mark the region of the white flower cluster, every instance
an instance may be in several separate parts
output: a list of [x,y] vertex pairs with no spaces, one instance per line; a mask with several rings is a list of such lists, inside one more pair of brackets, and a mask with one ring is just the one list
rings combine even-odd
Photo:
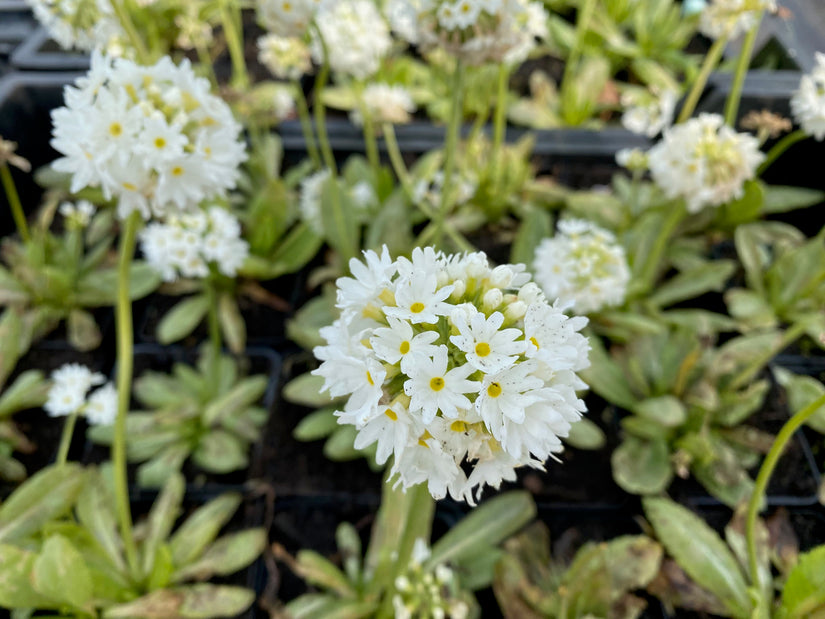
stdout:
[[536,249],[534,268],[536,282],[550,299],[558,299],[563,303],[572,302],[574,311],[584,314],[596,312],[605,307],[623,304],[630,278],[630,272],[624,248],[618,243],[612,233],[588,221],[579,219],[567,219],[559,222],[556,237],[544,239]]
[[[322,216],[322,203],[323,187],[330,177],[329,169],[323,169],[304,178],[301,183],[300,188],[299,208],[301,219],[314,231],[321,236],[324,232]],[[360,218],[367,212],[370,207],[376,205],[378,199],[371,185],[366,181],[361,181],[346,189],[352,200],[356,215]],[[343,179],[336,179],[340,184]]]
[[[66,416],[81,412],[90,424],[99,425],[113,425],[117,412],[117,391],[111,382],[105,384],[105,377],[99,373],[94,373],[83,365],[72,363],[64,365],[51,374],[52,385],[48,393],[44,409],[51,417]],[[87,398],[87,394],[92,387],[102,385]]]
[[381,253],[365,251],[365,262],[350,260],[351,277],[337,280],[340,318],[320,332],[329,345],[316,347],[313,353],[324,363],[312,373],[325,379],[324,389],[334,397],[349,396],[343,410],[337,412],[339,423],[354,425],[358,431],[354,446],[359,449],[377,443],[377,462],[383,463],[394,454],[391,474],[406,488],[425,481],[433,497],[451,496],[472,503],[486,484],[497,488],[503,480],[515,480],[515,468],[526,465],[540,469],[551,454],[563,450],[561,440],[586,409],[576,390],[587,388],[575,372],[588,367],[588,341],[578,331],[588,323],[585,317],[567,317],[557,305],[550,305],[521,265],[503,265],[492,268],[483,252],[447,256],[430,248],[415,248],[411,258],[392,260],[386,246]]
[[262,24],[269,32],[285,37],[301,37],[305,35],[314,16],[321,4],[321,0],[257,0],[257,15]]
[[665,90],[660,92],[649,91],[629,92],[622,95],[621,102],[625,109],[621,119],[622,125],[631,132],[653,138],[672,124],[675,108],[678,98],[678,92],[671,90]]
[[701,14],[699,28],[701,33],[710,38],[715,39],[725,36],[734,38],[748,31],[756,25],[756,21],[761,12],[766,10],[776,11],[776,0],[710,0],[709,4],[705,7]]
[[738,133],[724,123],[724,118],[715,114],[703,114],[666,130],[661,141],[648,151],[648,163],[654,181],[664,192],[668,198],[685,198],[688,212],[695,213],[707,206],[718,206],[742,196],[745,181],[754,178],[758,166],[764,159],[764,154],[760,151],[758,140],[750,134]]
[[258,39],[257,44],[259,52],[259,61],[275,76],[281,79],[297,80],[303,75],[311,71],[312,67],[309,47],[302,39],[290,36],[281,36],[274,34],[268,34]]
[[[360,80],[366,79],[375,73],[392,45],[388,25],[372,0],[338,0],[334,2],[323,3],[315,16],[317,31],[323,41],[323,46],[313,30],[312,51],[313,58],[319,65],[326,61],[334,72]],[[325,59],[324,45],[327,51]]]
[[795,92],[791,100],[791,109],[795,120],[800,126],[804,132],[820,141],[825,140],[825,54],[818,51],[815,55],[816,65],[809,74],[803,75],[800,81],[799,89]]
[[536,40],[546,38],[548,16],[541,3],[527,0],[390,0],[387,6],[387,15],[393,30],[406,41],[425,50],[441,47],[470,64],[476,65],[488,62],[504,62],[510,64],[522,62],[536,45]]
[[187,59],[177,67],[168,56],[151,66],[141,66],[125,59],[109,59],[95,52],[89,73],[65,89],[65,106],[53,111],[54,136],[50,144],[64,156],[53,163],[55,170],[72,174],[71,192],[76,192],[83,188],[100,186],[106,199],[117,198],[120,218],[136,210],[145,218],[163,215],[172,208],[190,209],[205,199],[220,195],[234,186],[239,175],[238,165],[246,159],[245,145],[239,138],[241,129],[225,102],[211,94],[208,80],[196,77]]
[[[440,205],[445,176],[443,170],[439,169],[427,177],[419,179],[414,185],[412,199],[417,203],[427,203],[436,207]],[[460,170],[453,173],[453,181],[450,192],[456,192],[453,198],[455,207],[467,203],[476,193],[478,186],[476,179],[469,176],[466,170]]]
[[[401,124],[409,122],[412,114],[415,110],[415,105],[409,92],[401,86],[395,86],[384,83],[374,83],[365,87],[362,96],[368,117],[375,123],[384,123]],[[361,110],[356,108],[350,115],[351,122],[359,126],[363,125]]]
[[50,37],[64,49],[75,48],[88,51],[98,47],[111,51],[115,47],[120,47],[118,41],[123,38],[123,32],[109,0],[26,0],[35,16],[48,32]]
[[458,584],[453,570],[443,564],[438,564],[433,570],[424,569],[424,564],[431,555],[431,550],[422,538],[417,538],[414,543],[410,563],[406,571],[396,578],[394,585],[397,592],[392,599],[395,619],[412,619],[422,617],[448,619],[464,619],[469,616],[469,607],[466,602],[457,598]]
[[232,278],[248,256],[249,247],[247,242],[240,238],[241,227],[237,219],[223,208],[212,206],[207,212],[201,211],[169,216],[165,223],[151,222],[140,233],[141,249],[148,263],[167,281],[174,281],[179,276],[186,278],[202,278],[209,275],[209,264],[213,262],[219,272]]

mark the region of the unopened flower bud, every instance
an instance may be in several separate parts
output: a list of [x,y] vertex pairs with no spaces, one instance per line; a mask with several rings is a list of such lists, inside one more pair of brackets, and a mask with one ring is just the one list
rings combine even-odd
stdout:
[[503,301],[503,295],[500,289],[494,288],[489,290],[484,294],[482,302],[484,310],[492,311],[499,307]]
[[505,316],[508,320],[512,321],[516,321],[521,319],[525,316],[527,309],[527,303],[520,301],[516,301],[508,306],[505,311]]

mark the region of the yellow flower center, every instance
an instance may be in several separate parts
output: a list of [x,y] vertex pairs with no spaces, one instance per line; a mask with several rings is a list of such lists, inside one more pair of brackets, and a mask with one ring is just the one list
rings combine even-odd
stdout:
[[450,429],[455,432],[463,432],[467,430],[467,425],[464,421],[456,420],[450,425]]
[[113,122],[109,128],[110,135],[114,137],[119,137],[123,133],[123,129],[121,124],[117,122]]
[[182,175],[184,171],[182,167],[180,166],[174,166],[176,167],[172,168],[171,172],[173,176],[180,176]]
[[162,137],[156,137],[154,141],[154,144],[156,148],[160,149],[164,148],[166,144],[166,140]]
[[384,413],[385,415],[393,421],[397,421],[398,418],[396,413],[391,409],[387,408]]
[[500,396],[502,392],[502,389],[499,383],[493,382],[488,386],[487,393],[490,397],[496,398]]
[[403,355],[403,354],[407,354],[410,350],[410,342],[408,341],[403,341],[400,346],[399,348],[399,352]]
[[445,380],[441,377],[433,377],[430,382],[430,388],[434,391],[439,391],[443,389],[445,385]]
[[491,351],[489,344],[485,342],[479,342],[475,348],[475,353],[480,357],[485,357],[489,355]]
[[129,191],[136,191],[137,187],[133,184],[129,182],[123,182],[122,185],[123,188]]
[[423,303],[419,302],[414,302],[410,307],[410,311],[413,313],[420,313],[425,309],[425,305]]
[[374,386],[374,382],[369,371],[367,371],[366,374],[367,379],[368,383],[372,386]]
[[535,337],[530,337],[530,339],[529,341],[535,346],[537,350],[540,349],[539,343]]
[[425,429],[425,431],[420,437],[418,441],[418,444],[424,447],[425,447],[429,448],[428,443],[427,445],[426,440],[433,438],[431,434],[427,431]]

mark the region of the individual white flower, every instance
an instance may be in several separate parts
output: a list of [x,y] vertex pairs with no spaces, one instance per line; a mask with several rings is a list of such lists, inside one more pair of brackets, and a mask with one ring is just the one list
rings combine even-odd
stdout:
[[429,425],[439,411],[448,418],[458,417],[460,409],[468,409],[472,404],[464,394],[478,392],[478,383],[466,379],[474,370],[473,366],[466,365],[448,369],[448,348],[442,345],[437,349],[433,357],[418,356],[410,366],[409,379],[404,384],[404,391],[411,399],[409,407],[412,412],[421,412],[423,422]]
[[196,211],[178,216],[169,216],[165,223],[151,222],[140,233],[141,249],[147,261],[161,276],[166,281],[174,281],[179,276],[186,278],[202,278],[209,275],[209,265],[213,264],[220,273],[233,278],[249,254],[248,243],[240,237],[242,228],[236,218],[224,209],[214,206],[207,211]]
[[[365,86],[362,97],[368,117],[374,123],[384,123],[401,124],[409,122],[412,114],[415,110],[415,105],[409,92],[401,86],[393,86],[382,82]],[[355,109],[350,115],[352,122],[357,125],[363,125],[363,119],[360,109]]]
[[734,38],[748,31],[756,25],[758,16],[764,11],[776,11],[776,0],[709,0],[708,4],[701,13],[699,29],[702,34],[710,38],[715,39],[725,36],[729,38]]
[[278,88],[275,92],[272,99],[272,105],[274,116],[279,122],[286,120],[295,116],[296,108],[296,102],[294,97],[290,90],[285,88]]
[[618,243],[612,233],[584,220],[568,219],[559,222],[556,236],[542,240],[536,250],[534,265],[536,281],[548,297],[572,302],[576,311],[585,314],[595,312],[610,306],[621,305],[624,301],[630,277],[630,272],[624,248]]
[[392,28],[400,37],[426,51],[436,48],[444,49],[460,58],[468,64],[477,65],[487,62],[504,62],[510,64],[517,64],[525,60],[537,41],[546,37],[548,16],[541,3],[522,0],[391,0],[385,9]]
[[172,211],[192,209],[205,199],[221,196],[235,185],[239,175],[238,166],[246,157],[244,144],[240,139],[241,128],[224,102],[209,92],[209,81],[195,76],[188,59],[177,66],[166,56],[152,66],[141,66],[123,58],[112,60],[94,52],[89,73],[65,88],[65,106],[52,111],[54,130],[51,145],[64,156],[53,163],[55,170],[72,174],[71,191],[76,192],[85,187],[100,187],[105,197],[117,199],[119,215],[122,219],[137,209],[145,219]]
[[622,95],[621,102],[625,109],[621,119],[622,125],[631,132],[644,135],[653,138],[672,124],[675,108],[678,98],[678,92],[671,90],[665,90],[660,92],[652,91],[630,91]]
[[388,52],[392,43],[387,24],[372,0],[339,0],[335,2],[323,3],[314,19],[321,42],[313,30],[312,55],[316,63],[321,64],[327,62],[333,71],[362,81],[373,75]]
[[579,333],[588,319],[566,316],[560,304],[551,306],[536,285],[530,282],[524,265],[501,265],[493,269],[482,252],[448,256],[431,248],[416,248],[410,257],[392,260],[385,246],[380,253],[364,251],[365,261],[350,260],[352,276],[338,279],[337,305],[342,311],[341,318],[319,332],[327,344],[313,350],[322,365],[312,373],[324,379],[324,388],[334,397],[348,397],[341,410],[336,412],[339,422],[356,427],[355,446],[360,449],[376,443],[380,463],[394,456],[390,475],[405,488],[424,482],[434,498],[451,497],[473,503],[485,485],[498,487],[503,480],[512,480],[518,466],[540,467],[545,458],[560,449],[559,436],[565,436],[584,408],[575,391],[587,387],[575,373],[587,367],[588,341]]
[[262,24],[268,31],[284,37],[300,37],[305,34],[316,12],[321,4],[321,0],[257,0],[257,15]]
[[275,76],[282,79],[297,80],[303,75],[311,72],[312,66],[309,47],[303,40],[294,36],[281,36],[274,34],[268,34],[258,39],[257,44],[259,51],[259,61]]
[[758,139],[748,134],[740,133],[725,125],[723,117],[713,114],[702,114],[697,117],[667,129],[659,143],[648,151],[649,166],[654,181],[664,192],[669,199],[684,198],[689,212],[695,213],[707,206],[718,206],[744,195],[744,182],[755,177],[756,169],[766,156],[760,152]]
[[791,99],[791,109],[794,119],[804,132],[812,136],[819,141],[825,140],[825,54],[819,52],[815,53],[816,65],[811,72],[802,76],[798,90],[793,95]]
[[89,423],[95,425],[113,425],[117,414],[117,391],[111,382],[93,392],[88,399],[84,412],[86,418]]
[[95,391],[87,400],[87,394],[93,386],[100,385],[105,382],[105,378],[102,374],[93,372],[83,365],[73,363],[63,365],[51,374],[52,385],[49,390],[44,409],[51,417],[66,416],[81,413],[85,414],[91,424],[105,423],[112,423],[117,411],[117,397],[115,389],[110,383]]
[[[505,318],[500,312],[494,312],[488,319],[484,312],[473,309],[468,321],[467,313],[458,308],[451,313],[451,321],[454,327],[458,329],[459,334],[450,337],[450,341],[466,354],[466,359],[469,365],[488,374],[494,374],[512,366],[516,361],[517,357],[525,351],[525,344],[522,331],[514,328],[500,330]],[[493,288],[490,292],[498,290]]]

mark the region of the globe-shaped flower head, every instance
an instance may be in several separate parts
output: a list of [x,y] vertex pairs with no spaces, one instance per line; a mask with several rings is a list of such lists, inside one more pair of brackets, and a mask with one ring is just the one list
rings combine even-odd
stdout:
[[708,206],[718,206],[744,195],[744,182],[754,177],[758,166],[764,159],[764,154],[760,152],[758,139],[748,134],[740,133],[725,125],[722,116],[711,114],[701,114],[700,116],[666,130],[661,141],[648,151],[648,162],[653,179],[669,198],[684,197],[689,212],[696,213]]
[[573,303],[573,307],[576,312],[585,314],[595,312],[607,306],[621,305],[624,301],[630,277],[630,273],[624,249],[616,240],[613,234],[585,220],[570,219],[559,222],[557,236],[542,240],[536,251],[534,269],[536,281],[549,298]]
[[98,47],[111,51],[122,46],[125,37],[109,0],[27,0],[36,18],[46,29],[52,39],[65,49],[75,48],[88,51]]
[[205,199],[222,195],[236,184],[239,164],[246,159],[245,145],[239,138],[241,128],[224,102],[210,93],[209,81],[196,77],[187,59],[177,66],[166,56],[152,66],[142,66],[126,59],[110,59],[94,53],[90,72],[65,89],[65,106],[53,111],[54,136],[50,144],[64,156],[53,163],[55,169],[72,175],[71,191],[76,192],[85,187],[100,187],[106,199],[117,199],[119,217],[125,217],[137,209],[145,219],[175,210],[191,209]]
[[791,100],[791,109],[795,120],[806,133],[821,141],[825,138],[825,54],[817,52],[815,56],[816,60],[816,65],[811,72],[802,76],[798,90],[794,94]]
[[333,325],[320,330],[327,343],[313,351],[323,362],[314,373],[325,378],[324,388],[334,397],[349,396],[345,405],[337,414],[340,422],[357,428],[356,449],[377,443],[377,461],[382,464],[393,454],[392,474],[404,488],[426,482],[433,497],[452,496],[472,503],[484,485],[499,486],[502,480],[514,480],[517,466],[541,467],[550,454],[563,450],[561,440],[586,408],[575,392],[586,387],[575,372],[588,367],[588,340],[578,332],[588,320],[581,317],[568,318],[557,305],[550,305],[521,265],[504,265],[492,268],[482,252],[448,256],[429,248],[413,250],[412,258],[392,260],[385,246],[382,252],[365,251],[365,262],[350,260],[351,278],[338,279],[338,306],[343,314]]
[[712,0],[701,13],[699,26],[701,33],[710,38],[715,39],[725,36],[729,38],[734,38],[748,31],[756,25],[758,17],[765,10],[776,11],[776,0]]

